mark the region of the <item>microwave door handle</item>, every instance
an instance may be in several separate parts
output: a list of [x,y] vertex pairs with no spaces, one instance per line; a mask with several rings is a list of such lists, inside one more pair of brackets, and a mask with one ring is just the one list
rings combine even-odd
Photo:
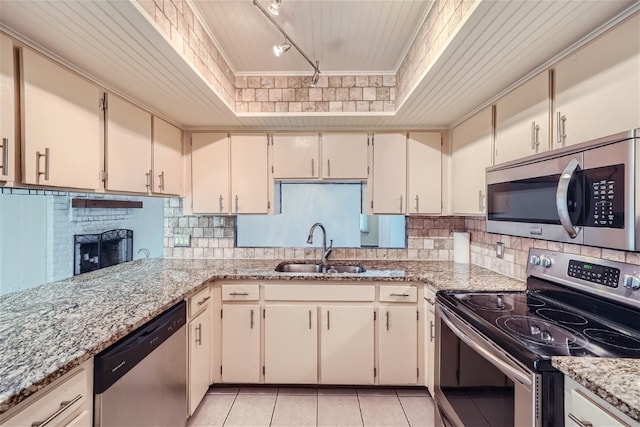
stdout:
[[580,227],[575,227],[572,222],[568,210],[568,192],[571,179],[576,171],[579,167],[579,162],[575,159],[571,159],[561,174],[558,184],[556,195],[556,205],[557,211],[561,224],[571,239],[576,238],[580,231]]

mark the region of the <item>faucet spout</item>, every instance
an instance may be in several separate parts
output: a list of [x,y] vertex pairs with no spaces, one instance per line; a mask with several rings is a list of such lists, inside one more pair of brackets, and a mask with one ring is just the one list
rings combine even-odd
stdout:
[[326,240],[326,231],[324,226],[320,223],[316,223],[311,226],[307,240],[308,245],[313,243],[313,235],[316,228],[318,227],[321,229],[323,238],[322,243],[322,248],[321,265],[325,265],[328,257],[332,251],[332,244],[333,240],[330,240],[330,245],[327,249]]

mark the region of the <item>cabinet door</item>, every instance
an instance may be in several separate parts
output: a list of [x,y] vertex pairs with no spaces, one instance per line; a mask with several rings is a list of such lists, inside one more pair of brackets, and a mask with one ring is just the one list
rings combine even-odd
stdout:
[[374,214],[401,214],[405,213],[406,191],[406,134],[375,134],[373,145],[373,185],[372,208]]
[[191,138],[192,142],[192,153],[191,157],[192,167],[192,207],[194,213],[226,214],[230,212],[229,184],[230,172],[230,141],[227,133],[193,133]]
[[229,383],[258,383],[260,379],[260,310],[259,304],[243,305],[222,304],[222,382]]
[[352,384],[365,385],[374,383],[374,308],[370,306],[321,306],[320,360],[320,379],[322,384]]
[[189,401],[188,416],[192,415],[209,388],[211,344],[211,311],[208,307],[189,323],[189,346]]
[[630,425],[619,419],[584,393],[579,390],[570,390],[570,412],[568,412],[565,420],[568,427],[596,426],[619,427],[626,427]]
[[273,152],[273,174],[274,178],[315,178],[319,177],[319,137],[317,133],[308,133],[304,134],[274,134],[272,138]]
[[323,133],[322,140],[323,178],[328,179],[367,179],[368,175],[368,135],[365,133]]
[[398,384],[416,384],[418,377],[418,364],[417,355],[418,351],[417,330],[417,309],[415,305],[384,305],[379,307],[378,341],[379,383],[387,385]]
[[153,191],[157,193],[179,195],[183,194],[182,179],[182,130],[161,119],[153,117],[153,171],[154,175],[153,186]]
[[506,95],[496,102],[495,160],[497,164],[517,159],[549,149],[549,110],[550,106],[549,91],[549,73],[544,71]]
[[149,192],[151,188],[151,114],[132,104],[114,95],[109,94],[108,99],[106,117],[106,132],[105,155],[107,176],[106,189],[116,191],[138,192],[143,193]]
[[315,305],[269,305],[264,308],[265,312],[264,320],[265,336],[265,382],[272,383],[315,384],[317,380],[317,309]]
[[10,39],[0,34],[0,139],[0,182],[11,181],[15,180],[16,153],[15,112],[15,91],[14,68],[13,43]]
[[640,49],[640,14],[634,16],[587,45],[562,61],[555,68],[555,83],[554,148],[574,144],[640,127]]
[[424,310],[425,316],[424,334],[425,352],[425,362],[424,364],[426,372],[425,377],[425,383],[432,397],[434,397],[435,389],[435,356],[435,292],[426,288],[425,293]]
[[21,92],[23,111],[22,133],[24,154],[24,168],[23,179],[25,183],[42,185],[91,189],[100,188],[100,183],[102,134],[100,102],[102,94],[99,88],[86,80],[37,54],[28,49],[22,48],[22,88]]
[[492,123],[492,107],[487,107],[456,127],[452,130],[451,193],[453,214],[483,214],[486,210],[486,183],[485,175],[487,167],[491,165]]
[[242,135],[231,135],[231,186],[232,204],[231,212],[235,214],[268,214],[269,204],[268,189],[267,140],[266,134],[244,134]]
[[407,142],[407,161],[408,175],[407,214],[440,214],[442,205],[441,198],[441,134],[437,132],[414,132],[409,134]]

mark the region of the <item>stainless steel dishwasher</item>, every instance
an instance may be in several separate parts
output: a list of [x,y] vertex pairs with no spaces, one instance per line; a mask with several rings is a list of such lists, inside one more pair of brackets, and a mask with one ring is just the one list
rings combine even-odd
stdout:
[[186,364],[186,305],[183,301],[144,325],[100,353],[94,359],[94,427],[136,426],[171,427],[185,426],[187,415]]

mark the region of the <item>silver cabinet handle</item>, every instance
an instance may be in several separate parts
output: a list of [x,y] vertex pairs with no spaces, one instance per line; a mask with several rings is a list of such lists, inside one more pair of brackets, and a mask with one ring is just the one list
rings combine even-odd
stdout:
[[200,301],[198,301],[197,305],[200,306],[206,302],[212,297],[208,296],[204,298]]
[[390,315],[389,316],[389,311],[386,311],[385,316],[386,314],[386,330],[389,331],[390,323],[389,319]]
[[197,327],[195,329],[196,333],[196,337],[195,342],[197,345],[202,345],[202,335],[201,333],[202,325],[200,322]]
[[435,324],[434,323],[431,319],[430,324],[430,342],[433,342],[435,336],[434,335]]
[[574,239],[580,233],[580,227],[576,227],[572,224],[568,209],[568,196],[570,181],[574,174],[579,168],[579,162],[575,159],[571,159],[561,174],[558,184],[556,195],[556,207],[560,222],[570,238]]
[[315,167],[314,160],[312,157],[311,162],[311,176],[314,176],[315,174]]
[[162,192],[163,191],[165,190],[164,183],[164,171],[163,171],[158,175],[159,179],[159,188]]
[[7,172],[8,166],[8,138],[2,138],[2,145],[0,145],[0,147],[3,151],[2,160],[2,165],[0,166],[1,172],[2,170],[2,175],[6,175],[9,173]]
[[565,141],[566,137],[566,131],[565,127],[566,121],[566,116],[562,115],[560,111],[558,111],[557,114],[557,124],[556,128],[557,132],[557,144],[559,145],[563,145]]
[[330,312],[328,309],[327,314],[327,330],[330,330]]
[[429,298],[425,297],[425,299],[430,305],[434,305],[435,303],[434,301]]
[[[44,180],[47,181],[49,180],[50,149],[46,147],[43,155],[38,151],[36,151],[36,179],[39,183],[39,177],[44,174]],[[45,158],[45,168],[44,172],[40,172],[40,160],[41,156]]]
[[402,212],[403,212],[403,197],[401,194],[399,197],[399,211]]
[[31,426],[34,427],[44,427],[53,421],[57,417],[82,398],[82,394],[79,394],[72,399],[68,401],[62,401],[60,404],[60,408],[55,412],[43,421],[33,422]]
[[593,425],[591,422],[587,421],[582,421],[576,417],[573,413],[569,413],[568,416],[568,418],[574,422],[580,427],[593,427]]
[[482,190],[479,190],[478,194],[479,212],[482,212],[484,209],[483,199],[483,195]]
[[219,212],[222,213],[224,209],[223,204],[223,196],[221,195],[219,195]]
[[329,177],[331,176],[330,159],[327,159],[327,176]]
[[254,311],[252,308],[250,311],[250,329],[253,329],[254,327]]
[[531,127],[531,148],[532,150],[536,150],[536,149],[539,144],[539,134],[540,126],[535,123],[537,122],[533,121],[532,120]]
[[146,182],[147,180],[146,187],[149,191],[150,190],[152,185],[152,171],[150,170],[149,169],[148,173],[144,174],[146,175]]
[[309,330],[313,329],[312,328],[312,312],[310,309],[308,313],[309,317],[308,319],[309,321]]
[[228,295],[233,296],[247,296],[250,294],[247,292],[240,292],[242,293],[237,292],[233,292]]
[[239,197],[237,194],[235,197],[235,212],[237,213],[239,209]]
[[415,210],[417,214],[419,211],[419,197],[417,194],[415,197]]

